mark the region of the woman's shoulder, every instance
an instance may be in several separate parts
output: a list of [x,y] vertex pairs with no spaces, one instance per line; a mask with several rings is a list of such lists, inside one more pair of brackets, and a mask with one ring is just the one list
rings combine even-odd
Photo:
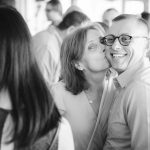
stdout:
[[12,142],[8,144],[7,143],[10,139],[11,141],[11,139],[13,135],[12,136],[13,131],[12,133],[14,127],[13,120],[11,115],[6,109],[5,111],[7,112],[4,124],[3,123],[2,133],[1,137],[2,135],[1,142],[1,150],[13,150],[14,148],[14,142]]
[[12,105],[11,101],[10,96],[7,90],[4,89],[0,91],[0,108],[8,110],[12,110]]
[[10,134],[13,128],[13,122],[11,114],[10,116],[10,112],[12,109],[12,105],[11,101],[10,96],[7,90],[3,89],[0,92],[0,117],[1,115],[0,121],[1,125],[3,124],[3,127],[2,125],[1,128],[2,133],[1,136],[2,136],[1,139],[1,149],[4,150],[12,150],[13,148],[13,143],[8,144],[4,143],[8,141],[11,139],[12,135]]

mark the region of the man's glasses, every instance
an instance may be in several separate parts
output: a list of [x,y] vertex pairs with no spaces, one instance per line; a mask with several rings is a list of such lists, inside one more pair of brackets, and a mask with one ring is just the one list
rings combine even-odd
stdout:
[[134,38],[147,38],[148,40],[148,37],[140,36],[132,36],[124,34],[123,34],[119,36],[116,36],[111,34],[109,35],[108,35],[100,39],[100,42],[105,45],[110,46],[112,46],[117,38],[118,38],[119,42],[122,46],[128,46],[130,43],[133,37]]

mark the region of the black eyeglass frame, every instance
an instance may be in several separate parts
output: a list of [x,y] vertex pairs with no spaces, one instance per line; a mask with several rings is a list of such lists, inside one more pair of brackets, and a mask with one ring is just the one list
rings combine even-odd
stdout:
[[[132,38],[143,38],[150,39],[148,37],[142,36],[132,36],[125,34],[121,34],[120,36],[116,36],[112,34],[110,34],[100,39],[100,43],[104,45],[111,46],[112,46],[117,38],[118,38],[119,43],[123,46],[129,46],[130,42],[131,42]],[[126,44],[122,42],[120,38],[122,37],[125,36],[129,37],[129,42],[127,43]],[[112,43],[110,44],[106,41],[108,36],[112,36],[114,38]]]

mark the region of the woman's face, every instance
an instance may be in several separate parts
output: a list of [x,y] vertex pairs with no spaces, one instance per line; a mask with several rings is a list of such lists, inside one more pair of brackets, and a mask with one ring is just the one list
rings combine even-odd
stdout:
[[88,70],[92,72],[99,72],[104,70],[108,68],[109,66],[109,64],[105,56],[104,47],[99,41],[100,41],[99,39],[102,35],[100,34],[98,30],[94,29],[92,29],[87,32],[87,40],[86,40],[84,52],[81,60],[80,61],[80,65],[82,65],[84,70]]

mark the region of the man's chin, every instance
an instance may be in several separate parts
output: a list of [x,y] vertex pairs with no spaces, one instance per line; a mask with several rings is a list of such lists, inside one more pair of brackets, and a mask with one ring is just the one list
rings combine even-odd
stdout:
[[113,66],[111,67],[119,73],[117,74],[120,74],[124,72],[125,70],[125,69]]

